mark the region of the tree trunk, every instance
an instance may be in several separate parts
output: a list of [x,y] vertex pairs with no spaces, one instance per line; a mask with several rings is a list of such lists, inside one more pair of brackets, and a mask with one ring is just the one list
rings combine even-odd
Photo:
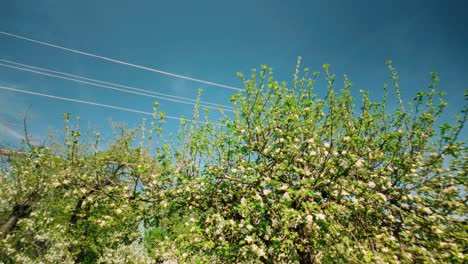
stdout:
[[7,236],[13,229],[16,225],[19,219],[19,217],[17,216],[11,216],[7,222],[1,226],[1,228],[2,238],[6,238]]
[[307,251],[302,251],[304,252],[299,252],[299,263],[302,264],[314,264],[315,262],[315,258],[313,254]]
[[8,221],[1,226],[1,228],[2,238],[6,238],[9,233],[15,228],[19,219],[27,217],[30,213],[32,208],[28,205],[15,205],[13,209],[13,211]]

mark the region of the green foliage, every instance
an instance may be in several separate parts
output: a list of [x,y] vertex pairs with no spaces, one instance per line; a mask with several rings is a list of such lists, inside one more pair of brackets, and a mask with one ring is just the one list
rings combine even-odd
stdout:
[[[125,246],[136,242],[141,236],[140,227],[142,222],[159,204],[159,191],[171,182],[164,176],[168,174],[150,154],[149,149],[142,145],[134,146],[137,130],[127,130],[119,126],[115,132],[115,139],[104,151],[97,148],[102,138],[96,133],[94,142],[81,144],[79,128],[71,128],[69,124],[69,114],[65,117],[66,125],[65,148],[53,149],[46,147],[32,147],[13,157],[10,161],[6,170],[2,171],[0,180],[2,187],[0,193],[2,221],[2,231],[6,237],[1,242],[0,258],[6,263],[51,263],[64,262],[94,263],[107,254],[123,254]],[[8,221],[16,220],[9,230],[4,229]],[[28,208],[21,212],[17,208]]]
[[[368,262],[463,262],[467,249],[466,221],[467,213],[465,188],[467,164],[465,143],[456,140],[466,119],[467,108],[454,125],[443,124],[438,130],[435,125],[446,104],[442,93],[436,90],[438,75],[433,73],[433,80],[428,90],[417,94],[414,105],[408,109],[401,98],[396,71],[388,61],[398,106],[393,113],[388,113],[387,88],[382,101],[371,101],[366,92],[362,92],[359,109],[351,95],[352,84],[345,75],[343,89],[335,90],[336,76],[329,73],[329,65],[323,66],[327,94],[321,99],[313,91],[318,73],[309,78],[307,68],[301,78],[297,67],[291,87],[274,80],[272,70],[263,66],[260,72],[253,71],[249,80],[239,75],[245,86],[245,91],[231,98],[235,108],[235,118],[223,120],[223,125],[201,124],[193,132],[177,169],[178,185],[172,199],[188,208],[187,213],[195,219],[188,222],[192,231],[189,243],[196,250],[184,253],[197,255],[201,252],[219,257],[223,262],[304,263],[331,262],[355,263]],[[177,244],[184,244],[187,235],[180,234]]]
[[[236,112],[218,123],[210,122],[207,116],[202,121],[197,106],[192,122],[183,122],[176,142],[167,142],[162,135],[163,114],[156,111],[148,129],[144,123],[140,128],[129,130],[116,125],[113,139],[105,149],[97,132],[90,142],[83,141],[79,127],[72,127],[69,114],[65,115],[65,142],[46,146],[25,148],[9,159],[0,173],[0,226],[4,237],[0,242],[0,260],[6,263],[155,263],[165,261],[184,263],[460,263],[466,262],[467,234],[466,174],[468,165],[466,142],[457,139],[466,120],[467,105],[453,124],[437,122],[446,104],[443,92],[437,90],[438,75],[434,73],[428,89],[417,93],[411,104],[405,104],[401,96],[397,72],[388,60],[392,89],[385,85],[382,101],[372,101],[366,92],[360,91],[359,101],[352,97],[352,84],[346,75],[341,89],[336,89],[336,76],[331,73],[329,65],[323,65],[323,74],[301,69],[299,60],[290,85],[275,80],[271,69],[263,65],[248,78],[239,73],[246,89],[231,98]],[[322,74],[325,82],[323,99],[313,90]],[[391,99],[396,98],[396,108]]]

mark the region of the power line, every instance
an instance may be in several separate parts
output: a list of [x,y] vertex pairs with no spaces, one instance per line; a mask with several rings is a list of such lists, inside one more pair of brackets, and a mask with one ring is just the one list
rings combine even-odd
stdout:
[[175,99],[166,98],[159,96],[151,95],[144,93],[132,91],[129,91],[122,89],[106,85],[103,85],[89,82],[75,79],[57,75],[42,72],[24,68],[14,66],[0,63],[0,67],[1,66],[7,67],[19,70],[31,72],[42,75],[58,78],[72,81],[91,85],[105,88],[120,91],[139,95],[167,100],[186,104],[195,105],[195,103],[183,101]]
[[[0,86],[0,89],[12,91],[22,93],[45,97],[54,99],[74,102],[84,104],[103,107],[108,108],[125,111],[142,114],[147,115],[153,115],[153,113],[132,109],[115,106],[88,101],[69,98],[56,96],[42,93],[40,93],[29,91],[13,88],[12,87]],[[172,119],[182,121],[192,121],[187,119],[177,117],[169,116],[165,115],[164,118]],[[202,121],[201,121],[197,121],[195,122],[206,123]]]
[[[129,93],[140,95],[148,97],[159,98],[159,99],[171,101],[186,104],[192,105],[196,105],[196,103],[190,102],[174,99],[162,97],[161,96],[151,95],[147,93],[126,90],[124,89],[118,88],[107,85],[99,84],[81,80],[71,78],[42,72],[24,68],[14,66],[1,63],[0,62],[0,66],[7,67],[19,70],[31,72],[42,75],[68,80],[72,81],[91,85],[105,88],[119,91]],[[208,105],[204,105],[200,104],[202,106],[210,108],[218,109],[218,107]],[[232,112],[233,110],[228,109],[224,109],[222,110]]]
[[43,45],[75,53],[108,61],[115,63],[124,65],[144,70],[161,74],[192,81],[219,87],[233,90],[242,91],[243,89],[231,86],[213,82],[203,80],[181,75],[168,72],[160,70],[139,65],[119,60],[103,56],[90,53],[68,48],[61,46],[41,41],[9,33],[5,32],[0,32],[0,34],[32,42]]
[[[76,78],[93,82],[120,87],[136,91],[140,91],[145,93],[149,93],[157,95],[160,95],[168,97],[190,101],[195,103],[198,101],[193,99],[185,97],[172,95],[163,93],[156,92],[124,85],[108,82],[76,75],[58,71],[56,71],[44,68],[33,66],[12,61],[0,59],[0,61],[6,62],[12,64],[39,70],[52,73],[55,73]],[[200,104],[204,104],[206,106],[213,105],[211,106],[227,109],[226,111],[230,111],[228,110],[233,108],[226,105],[208,102],[204,101],[200,101]],[[51,76],[54,77],[56,76]]]
[[[111,85],[128,89],[133,90],[145,92],[153,94],[165,96],[194,102],[198,101],[187,97],[177,96],[164,93],[156,92],[148,90],[137,88],[130,86],[122,85],[114,83],[99,80],[85,77],[81,76],[53,70],[38,67],[7,60],[1,59],[0,60],[1,61],[6,62],[11,64],[18,65],[34,69],[42,70],[42,71],[60,74],[62,75],[69,76],[85,80]],[[207,105],[211,105],[220,107],[225,108],[232,109],[232,107],[226,105],[208,102],[206,101],[200,101],[200,103]]]

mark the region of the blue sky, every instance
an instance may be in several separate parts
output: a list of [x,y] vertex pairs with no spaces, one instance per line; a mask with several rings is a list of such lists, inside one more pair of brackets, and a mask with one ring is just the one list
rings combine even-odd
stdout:
[[[402,0],[384,1],[367,0],[289,1],[127,1],[119,0],[39,1],[5,0],[0,11],[0,30],[66,47],[109,57],[153,68],[219,83],[240,87],[241,83],[236,76],[236,71],[246,72],[264,63],[275,69],[277,80],[290,82],[297,56],[303,56],[303,65],[318,71],[323,63],[331,64],[332,71],[340,76],[346,73],[355,84],[355,89],[368,90],[375,99],[381,96],[383,83],[389,81],[385,60],[392,59],[399,73],[404,97],[409,100],[418,90],[426,89],[430,81],[430,72],[435,71],[441,75],[440,88],[448,93],[448,114],[453,115],[464,107],[463,90],[468,88],[468,19],[465,13],[468,6],[467,1]],[[229,104],[228,98],[234,91],[170,77],[64,51],[5,36],[0,34],[0,59],[7,60],[173,95],[195,98],[199,87],[204,89],[203,100],[223,104]],[[63,126],[63,113],[68,112],[81,118],[83,126],[89,126],[104,132],[109,130],[109,120],[125,122],[132,126],[139,124],[143,115],[56,100],[0,90],[0,143],[13,142],[22,136],[22,116],[31,104],[30,131],[41,139],[51,130],[60,131]],[[138,96],[20,71],[0,66],[0,85],[37,92],[151,112],[153,98]],[[192,106],[161,100],[161,109],[171,116],[192,116]],[[179,123],[168,120],[166,131],[175,131]]]

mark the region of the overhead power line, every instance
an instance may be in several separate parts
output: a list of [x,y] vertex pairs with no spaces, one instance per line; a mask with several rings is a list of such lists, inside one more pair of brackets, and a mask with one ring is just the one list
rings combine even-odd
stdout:
[[46,42],[37,40],[14,34],[5,32],[0,32],[0,34],[20,39],[39,44],[71,52],[103,60],[109,61],[115,63],[124,65],[140,69],[165,75],[192,81],[205,84],[219,87],[233,90],[242,91],[243,89],[232,86],[222,84],[203,80],[181,75],[160,70],[127,62],[107,57],[86,52],[64,47]]
[[[181,102],[179,100],[164,98],[167,97],[174,98],[194,102],[190,105],[195,105],[197,100],[186,97],[171,95],[169,94],[156,92],[124,85],[94,79],[72,74],[67,73],[34,66],[29,65],[7,60],[0,59],[0,61],[29,68],[51,73],[55,73],[76,78],[83,80],[104,84],[104,88],[112,89],[106,86],[109,85],[119,87],[131,90],[151,94],[165,96],[163,97],[153,96],[156,98],[160,98],[166,100],[173,100],[177,102]],[[233,108],[231,106],[203,101],[199,101],[202,106],[217,108],[222,108],[226,111],[232,111]],[[39,74],[43,74],[36,71],[32,71],[22,68],[14,67],[10,65],[0,64],[2,66],[8,67],[20,70],[24,70]],[[57,78],[63,77],[51,74],[47,74],[45,75]],[[74,79],[74,80],[67,78],[67,80],[78,81]],[[122,89],[115,88],[120,91]],[[84,83],[89,84],[88,81]],[[154,97],[150,95],[146,96]]]
[[[44,97],[55,99],[59,100],[68,101],[84,104],[96,106],[113,109],[131,112],[140,114],[149,115],[153,115],[153,113],[132,109],[115,106],[88,101],[75,99],[71,98],[62,97],[46,94],[23,90],[10,87],[2,86],[0,86],[0,89],[16,92],[34,95]],[[178,117],[168,116],[167,115],[163,117],[165,118],[172,119],[182,121],[192,121],[190,120]],[[204,123],[206,122],[198,121],[197,122]]]
[[[168,98],[164,97],[141,92],[127,90],[107,85],[100,84],[71,78],[57,75],[38,71],[30,69],[18,67],[1,63],[0,62],[0,66],[11,68],[19,70],[26,71],[42,75],[68,80],[95,86],[119,91],[143,96],[156,98],[180,103],[192,105],[196,105],[196,103],[194,102],[189,102],[176,99]],[[220,107],[213,106],[209,105],[199,104],[202,106],[210,108],[219,109]],[[225,111],[233,112],[233,110],[227,109],[221,109]]]

